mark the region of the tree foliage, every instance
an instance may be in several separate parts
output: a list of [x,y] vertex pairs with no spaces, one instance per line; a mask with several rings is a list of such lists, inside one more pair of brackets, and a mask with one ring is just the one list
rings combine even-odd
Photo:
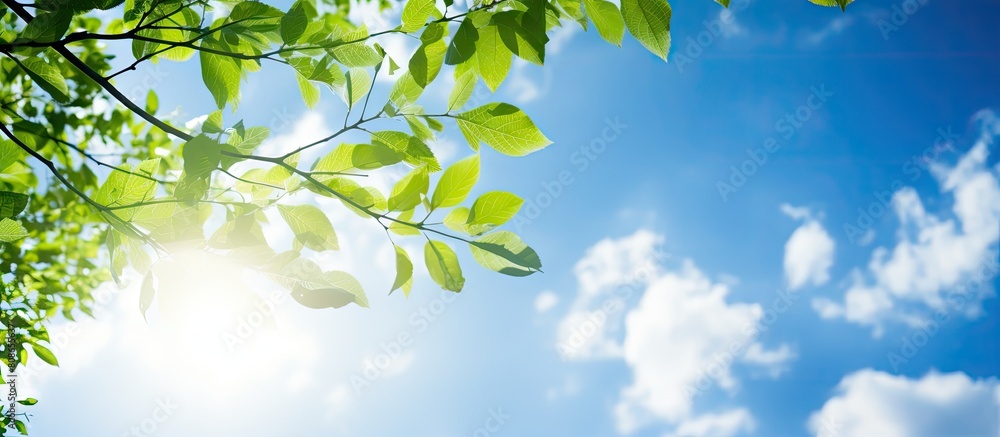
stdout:
[[[374,32],[349,20],[351,4],[345,0],[297,0],[287,11],[253,0],[38,0],[31,5],[5,0],[0,8],[0,106],[0,278],[3,284],[2,333],[15,328],[18,361],[28,363],[28,348],[39,359],[55,366],[57,359],[47,348],[46,322],[60,315],[70,320],[82,313],[92,316],[94,287],[108,280],[119,281],[127,268],[144,276],[140,310],[144,312],[155,302],[156,264],[178,243],[228,256],[273,276],[302,305],[316,309],[369,304],[361,285],[350,274],[308,261],[308,253],[339,250],[338,238],[329,216],[341,213],[287,200],[291,194],[306,191],[340,201],[346,210],[382,226],[395,251],[397,271],[392,282],[376,286],[409,294],[420,258],[408,253],[398,241],[418,238],[423,248],[422,266],[442,289],[460,292],[466,282],[454,247],[467,246],[478,265],[502,274],[527,277],[543,268],[538,254],[511,231],[497,230],[516,215],[524,201],[513,193],[493,190],[469,199],[480,173],[482,145],[508,156],[525,156],[551,143],[525,111],[506,103],[467,104],[478,82],[495,91],[507,77],[514,57],[539,65],[545,63],[548,33],[558,26],[594,26],[602,39],[620,47],[626,31],[653,54],[666,60],[670,43],[670,5],[660,0],[570,0],[497,0],[456,6],[452,0],[407,0],[401,6],[381,0],[381,8],[401,7],[399,26]],[[327,93],[343,101],[344,127],[327,137],[274,157],[257,152],[271,131],[226,117],[240,106],[242,85],[263,67],[284,69],[300,90],[305,107],[314,108]],[[193,62],[200,68],[204,89],[218,108],[198,128],[188,128],[160,110],[155,90],[141,102],[116,88],[116,78],[157,62]],[[451,122],[462,133],[473,153],[444,169],[429,144]],[[293,250],[280,252],[268,247],[262,231],[268,209],[275,209],[294,235]],[[449,73],[455,80],[446,107],[426,110],[420,97],[430,85]],[[392,59],[378,42],[389,34],[412,35],[420,44],[410,59]],[[409,169],[387,193],[365,184],[365,176],[389,168]],[[111,44],[130,44],[132,58],[124,68],[112,70]],[[392,81],[387,100],[374,94],[378,77]],[[347,133],[364,134],[367,142],[342,142]],[[848,0],[810,0],[817,4],[845,7]],[[313,162],[302,161],[303,151],[323,150]]]

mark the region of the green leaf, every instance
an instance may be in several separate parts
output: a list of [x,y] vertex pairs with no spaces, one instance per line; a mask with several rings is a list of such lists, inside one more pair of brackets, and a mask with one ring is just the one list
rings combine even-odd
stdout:
[[460,64],[454,68],[455,79],[455,83],[449,97],[448,107],[448,111],[459,109],[464,106],[472,95],[478,78],[475,70],[466,64]]
[[457,232],[469,233],[466,225],[470,213],[470,209],[466,207],[459,207],[450,211],[443,220],[445,226]]
[[296,78],[304,102],[308,108],[313,109],[318,103],[320,99],[320,92],[319,87],[312,83],[304,76],[302,74],[296,73]]
[[382,144],[376,144],[372,145],[364,144],[353,146],[350,158],[352,167],[364,170],[371,170],[395,164],[401,162],[403,158],[401,154],[390,148]]
[[27,406],[32,406],[37,404],[38,403],[37,399],[31,398],[26,398],[26,399],[18,401],[19,404]]
[[714,0],[718,3],[723,6],[727,8],[729,7],[730,0]]
[[412,283],[413,265],[407,253],[402,247],[394,245],[396,256],[396,276],[390,292],[390,294],[394,291],[401,288],[403,289],[404,295],[408,297],[412,287]]
[[446,52],[445,63],[449,65],[459,65],[471,60],[476,50],[476,44],[479,39],[479,33],[470,16],[466,16],[461,23]]
[[236,4],[233,8],[228,18],[232,22],[250,22],[252,25],[262,21],[273,21],[280,18],[284,15],[281,11],[274,7],[258,1],[244,1]]
[[361,26],[354,30],[343,35],[339,40],[339,44],[332,48],[330,52],[334,58],[347,67],[372,67],[383,61],[384,55],[374,48],[365,44],[364,41],[368,39],[369,35],[368,30],[366,26]]
[[404,6],[401,17],[402,25],[400,29],[402,32],[411,33],[417,30],[424,25],[430,16],[440,16],[440,12],[436,9],[435,0],[408,0]]
[[531,14],[529,12],[510,10],[496,13],[492,17],[492,22],[497,28],[500,38],[504,44],[512,53],[525,60],[540,65],[544,64],[545,44],[549,41],[545,31],[544,10],[537,16]]
[[418,86],[424,88],[435,79],[441,68],[447,48],[443,38],[447,30],[446,24],[442,23],[437,23],[428,26],[422,34],[421,39],[422,43],[409,61],[409,72]]
[[470,234],[476,235],[481,234],[505,223],[514,217],[520,209],[524,202],[521,198],[511,193],[500,191],[493,191],[482,194],[474,203],[471,208],[467,222]]
[[315,162],[311,170],[314,172],[339,173],[354,168],[353,159],[353,155],[356,145],[350,144],[341,144]]
[[27,230],[22,226],[20,222],[8,218],[0,219],[0,242],[13,242],[25,237],[28,235]]
[[37,57],[30,57],[19,61],[19,63],[36,84],[52,96],[58,102],[67,104],[70,100],[69,89],[58,67],[49,63],[42,59]]
[[480,171],[480,156],[476,154],[457,162],[444,171],[433,194],[431,201],[431,205],[432,209],[455,206],[464,201],[467,196],[475,184],[478,180]]
[[495,25],[489,25],[478,29],[478,38],[473,55],[473,61],[477,72],[491,90],[495,92],[506,77],[512,64],[513,52],[506,46],[501,37],[499,28]]
[[421,141],[430,141],[434,139],[435,135],[431,130],[430,123],[424,123],[428,120],[433,120],[433,118],[427,117],[419,117],[412,115],[403,115],[404,118],[416,138],[417,138]]
[[45,362],[50,365],[58,367],[59,366],[58,361],[55,355],[48,349],[40,345],[33,343],[31,346],[36,356],[37,356]]
[[295,284],[292,292],[292,296],[296,301],[304,306],[315,309],[334,308],[340,308],[356,301],[355,295],[344,289],[337,287],[311,289],[299,284]]
[[[128,164],[123,164],[118,167],[118,171],[112,171],[104,182],[95,193],[93,199],[97,202],[107,206],[121,206],[135,204],[152,198],[155,194],[156,184],[152,177],[158,169],[160,160],[156,158],[142,162],[134,168]],[[119,211],[118,215],[124,218],[129,218],[130,214],[134,214],[135,210]]]
[[368,301],[361,285],[355,278],[346,272],[338,271],[322,272],[321,268],[314,262],[298,257],[298,253],[290,251],[275,256],[264,264],[271,267],[265,273],[281,285],[291,290],[293,298],[301,304],[311,308],[338,308],[353,302],[362,307],[368,307]]
[[846,10],[846,6],[855,0],[810,0],[810,2],[818,5],[832,7],[839,6],[842,10],[842,11]]
[[221,110],[216,110],[209,114],[205,120],[202,124],[201,128],[204,133],[224,133],[223,122],[223,116]]
[[295,44],[305,31],[308,24],[308,20],[305,8],[301,1],[297,1],[285,15],[280,19],[280,34],[284,43],[290,45]]
[[[230,57],[212,54],[205,51],[200,51],[200,57],[203,81],[213,96],[217,107],[221,110],[228,103],[235,105],[239,102],[241,73],[242,69],[238,60]],[[233,51],[227,45],[221,44],[210,38],[205,38],[202,43],[203,46],[222,51]]]
[[184,161],[184,171],[187,176],[198,179],[208,177],[215,169],[219,167],[222,157],[222,148],[220,144],[202,133],[191,140],[184,144],[182,154]]
[[391,211],[403,211],[412,209],[421,202],[421,196],[426,194],[429,187],[429,177],[425,167],[418,167],[405,176],[395,184],[388,200],[388,209]]
[[407,71],[401,75],[394,84],[391,90],[389,100],[398,107],[403,107],[416,102],[419,97],[424,91],[424,87],[417,83],[411,72]]
[[354,295],[354,302],[359,306],[367,308],[369,305],[367,298],[359,281],[347,272],[339,271],[330,271],[324,273],[322,277],[324,281],[333,286],[347,291]]
[[279,212],[294,233],[296,245],[303,245],[307,248],[316,251],[339,250],[338,240],[333,227],[327,216],[317,207],[312,205],[278,205]]
[[621,10],[625,24],[630,33],[645,47],[650,51],[666,61],[670,43],[670,31],[671,8],[665,0],[621,0]]
[[484,267],[500,273],[512,276],[527,276],[540,270],[541,262],[536,252],[528,246],[513,232],[501,230],[481,237],[470,244],[470,249],[477,262]]
[[491,103],[475,109],[456,115],[457,123],[460,129],[474,150],[478,150],[479,143],[484,142],[498,151],[509,156],[523,156],[543,148],[552,143],[538,129],[529,117],[518,108],[512,105],[504,103]]
[[25,154],[21,148],[12,141],[4,140],[0,140],[0,172],[5,170],[23,158]]
[[373,144],[382,144],[394,150],[403,155],[403,160],[407,163],[415,167],[423,165],[426,166],[429,172],[436,172],[441,170],[441,167],[430,148],[418,138],[402,132],[394,131],[379,131],[371,134],[371,140]]
[[346,86],[341,89],[338,93],[342,100],[351,108],[361,100],[368,92],[372,84],[372,78],[368,71],[362,68],[351,68],[346,75]]
[[28,196],[24,194],[6,191],[0,191],[0,218],[13,218],[22,212],[27,205],[28,200]]
[[270,129],[265,127],[253,126],[246,129],[243,135],[236,134],[236,135],[231,134],[226,142],[232,146],[241,154],[247,155],[253,153],[270,135]]
[[147,112],[151,114],[155,114],[158,110],[159,104],[157,94],[151,88],[147,94],[146,102],[146,106],[145,108]]
[[602,38],[611,43],[620,47],[624,36],[625,26],[621,12],[615,4],[608,1],[600,0],[584,0],[587,13],[590,17]]
[[465,280],[462,273],[458,258],[454,251],[445,243],[438,241],[429,240],[425,246],[424,252],[426,265],[431,278],[444,289],[456,292],[460,292],[464,286]]
[[74,15],[70,9],[58,8],[56,10],[39,13],[24,28],[19,37],[29,40],[44,43],[54,42],[62,38],[68,30]]

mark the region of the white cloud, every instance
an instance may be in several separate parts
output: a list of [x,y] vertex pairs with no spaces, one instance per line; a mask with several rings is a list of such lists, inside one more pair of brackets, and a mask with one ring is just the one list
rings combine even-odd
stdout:
[[727,391],[733,392],[739,383],[731,372],[733,362],[738,358],[765,367],[782,367],[793,355],[785,344],[776,351],[765,350],[754,338],[756,324],[764,313],[759,304],[727,303],[728,286],[710,281],[690,260],[686,260],[678,271],[666,273],[651,281],[637,307],[629,312],[625,322],[624,359],[633,371],[633,383],[624,389],[615,410],[618,428],[622,433],[629,433],[657,419],[681,427],[694,417],[693,401],[696,395],[714,382]]
[[535,300],[534,303],[535,310],[539,313],[544,313],[548,311],[554,307],[558,304],[559,298],[556,294],[550,291],[544,291],[538,295]]
[[513,64],[511,74],[507,80],[506,91],[517,104],[525,104],[545,96],[549,91],[552,81],[552,77],[553,73],[551,68],[532,68],[533,65],[519,58],[515,58]]
[[[515,56],[510,74],[505,83],[504,91],[514,102],[522,105],[544,97],[549,93],[553,79],[553,72],[551,66],[542,68]],[[545,47],[547,56],[556,55],[568,44],[579,31],[580,27],[577,23],[567,22],[551,31],[549,35],[549,40]]]
[[[256,153],[265,156],[279,156],[326,137],[333,133],[321,112],[311,111],[305,113],[294,122],[290,131],[284,132],[272,132],[272,136],[263,142]],[[299,162],[310,162],[317,157],[324,150],[329,151],[332,147],[321,145],[304,152]],[[330,143],[335,145],[338,143]]]
[[837,394],[826,402],[820,410],[813,413],[807,424],[811,432],[818,437],[866,437],[870,436],[893,437],[985,436],[998,436],[1000,413],[1000,387],[995,379],[973,380],[962,372],[944,374],[932,372],[919,379],[911,379],[869,369],[864,369],[845,376],[837,387]]
[[796,220],[807,220],[812,218],[812,213],[809,208],[805,207],[797,207],[787,204],[782,204],[779,208],[781,212],[792,218]]
[[815,286],[821,285],[829,281],[829,271],[833,264],[835,245],[834,241],[820,223],[813,217],[808,209],[785,204],[781,206],[782,212],[796,220],[804,220],[803,224],[793,232],[785,246],[784,265],[786,278],[789,288],[793,290],[801,288],[810,283]]
[[981,311],[980,303],[988,291],[985,286],[998,270],[996,251],[1000,225],[1000,167],[987,167],[988,147],[992,140],[990,129],[997,130],[995,123],[986,123],[983,137],[952,167],[936,164],[930,165],[944,195],[953,199],[950,219],[944,211],[940,216],[928,212],[915,189],[906,186],[894,193],[891,204],[900,224],[896,245],[892,248],[878,247],[873,250],[865,273],[855,272],[842,304],[826,299],[816,299],[812,305],[825,318],[842,318],[858,324],[873,326],[875,336],[880,335],[884,321],[893,320],[918,325],[928,311],[957,311],[973,318]]
[[855,20],[854,16],[845,14],[835,17],[828,22],[827,25],[813,32],[808,33],[801,39],[806,45],[813,46],[817,46],[821,45],[829,39],[842,33],[854,24]]
[[610,337],[611,331],[620,325],[625,301],[634,295],[635,289],[654,277],[660,269],[657,261],[666,256],[656,250],[664,238],[647,230],[641,230],[630,236],[615,240],[607,238],[588,249],[584,257],[575,264],[574,271],[579,287],[579,292],[570,309],[559,325],[557,336],[561,353],[564,359],[581,359],[597,357],[615,357],[621,355],[621,345],[617,340]]
[[[727,303],[729,286],[709,279],[688,259],[675,271],[668,271],[659,265],[656,247],[664,241],[664,237],[643,229],[630,236],[603,240],[591,247],[576,265],[575,271],[579,285],[578,295],[559,327],[560,349],[565,357],[576,359],[621,357],[632,371],[633,380],[622,392],[614,411],[618,430],[625,434],[655,423],[666,423],[674,435],[731,435],[753,429],[752,416],[744,409],[701,413],[694,408],[693,402],[698,393],[717,385],[731,393],[739,383],[730,370],[735,362],[749,364],[775,375],[795,356],[788,345],[766,350],[753,336],[764,312],[759,304]],[[637,305],[628,311],[629,298],[640,288],[646,288]]]
[[574,36],[582,30],[580,26],[574,22],[565,22],[563,25],[552,30],[548,34],[549,40],[545,47],[547,54],[551,55],[558,54],[572,40]]
[[792,360],[797,357],[790,346],[786,344],[781,344],[777,349],[771,350],[767,350],[759,343],[751,343],[741,358],[743,362],[756,365],[764,368],[771,377],[776,378],[787,369],[787,364]]
[[672,432],[665,435],[669,437],[695,437],[699,436],[726,437],[732,436],[742,433],[751,433],[757,425],[749,411],[743,408],[739,408],[718,414],[705,414],[685,421]]
[[734,5],[734,8],[726,8],[719,11],[716,23],[720,26],[721,35],[726,38],[741,35],[746,33],[746,31],[739,23],[736,17],[738,12],[747,6],[743,5]]

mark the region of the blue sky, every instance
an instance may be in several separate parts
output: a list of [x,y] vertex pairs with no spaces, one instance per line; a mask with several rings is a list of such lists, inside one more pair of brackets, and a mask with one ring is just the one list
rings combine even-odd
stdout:
[[[995,274],[1000,226],[1000,169],[997,158],[1000,54],[995,26],[1000,6],[990,1],[858,2],[845,14],[799,1],[770,2],[733,0],[731,16],[711,1],[674,2],[670,63],[664,63],[630,39],[619,49],[580,29],[557,32],[545,67],[516,66],[495,97],[481,89],[479,101],[512,101],[529,114],[555,144],[525,158],[510,158],[485,149],[479,192],[495,188],[517,193],[533,205],[509,226],[541,253],[545,273],[523,278],[502,277],[478,268],[461,249],[468,286],[459,296],[440,291],[426,275],[418,276],[410,299],[381,292],[391,274],[391,249],[379,228],[320,200],[339,232],[344,253],[319,256],[319,262],[355,273],[367,287],[373,308],[315,312],[280,297],[275,302],[275,327],[258,331],[234,353],[220,348],[220,327],[205,327],[205,343],[191,350],[159,335],[137,312],[136,282],[120,291],[109,285],[97,320],[52,329],[65,334],[60,369],[41,369],[28,389],[43,401],[32,409],[32,436],[119,436],[144,423],[158,435],[655,436],[960,436],[1000,436],[1000,349]],[[269,64],[246,84],[237,118],[273,128],[272,150],[318,138],[341,123],[344,107],[329,93],[312,114],[304,109],[290,71]],[[119,88],[143,96],[151,83],[160,91],[160,108],[180,108],[173,118],[181,123],[211,111],[213,104],[193,61],[190,66],[163,63],[121,78]],[[271,293],[254,275],[223,266],[210,268],[198,254],[178,255],[186,276],[242,279],[241,289]],[[470,153],[458,132],[450,130],[432,147],[449,163]],[[375,378],[365,378],[365,367],[398,350]],[[427,108],[442,107],[447,89],[425,95]],[[920,5],[890,29],[895,7]],[[276,226],[267,233],[275,244],[287,244],[288,231]],[[407,53],[409,42],[385,42],[390,53]],[[569,356],[558,349],[586,330]],[[874,212],[870,225],[859,226],[859,209]],[[382,175],[386,184],[403,172]]]

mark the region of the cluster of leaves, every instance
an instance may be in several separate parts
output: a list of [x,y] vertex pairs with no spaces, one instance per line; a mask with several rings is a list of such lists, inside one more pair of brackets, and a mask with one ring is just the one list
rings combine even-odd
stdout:
[[[301,304],[313,308],[337,308],[350,304],[369,305],[362,285],[348,273],[310,262],[308,253],[340,249],[330,212],[311,204],[289,204],[290,194],[306,191],[338,200],[344,209],[381,225],[395,249],[397,271],[389,290],[410,294],[415,261],[396,239],[422,238],[424,267],[443,289],[460,292],[466,282],[453,243],[467,245],[477,264],[505,275],[526,276],[541,270],[540,257],[513,232],[497,229],[513,218],[524,202],[515,194],[493,190],[469,199],[480,173],[482,144],[504,155],[523,156],[542,149],[550,143],[526,113],[507,103],[488,103],[467,107],[479,82],[494,92],[508,75],[514,57],[542,65],[549,32],[562,25],[594,26],[602,39],[620,47],[627,32],[651,52],[665,61],[669,50],[671,6],[659,0],[533,0],[489,0],[460,7],[451,0],[405,0],[399,26],[376,32],[350,22],[348,0],[298,0],[286,11],[252,0],[39,0],[29,5],[3,0],[0,6],[0,132],[0,277],[5,285],[2,312],[4,329],[16,329],[21,363],[27,363],[29,346],[41,360],[56,365],[55,356],[43,345],[49,340],[44,323],[59,314],[71,320],[77,311],[90,315],[96,304],[90,290],[108,279],[118,280],[127,268],[145,276],[140,302],[142,312],[155,302],[156,264],[178,243],[230,256],[270,275]],[[324,138],[275,157],[256,154],[271,133],[268,128],[224,121],[223,110],[239,107],[241,84],[268,63],[287,70],[297,83],[306,107],[315,108],[325,88],[344,103],[344,128]],[[151,90],[142,103],[116,89],[113,79],[155,61],[184,62],[198,58],[204,84],[219,110],[209,114],[198,129],[180,127],[159,109],[157,94]],[[444,169],[429,145],[452,121],[474,153]],[[268,209],[275,209],[295,236],[293,249],[279,252],[268,246],[262,231]],[[419,102],[424,90],[445,73],[455,76],[446,108],[430,113]],[[413,36],[420,44],[410,59],[392,59],[378,42],[390,34]],[[387,193],[363,184],[366,175],[393,167],[408,171]],[[118,71],[112,70],[107,44],[131,43],[133,62]],[[387,98],[373,97],[378,76],[392,80]],[[303,152],[316,148],[328,149],[318,159],[302,163]],[[120,18],[101,21],[93,11],[121,10]],[[844,8],[849,0],[810,0],[815,3]],[[225,217],[222,226],[207,226],[213,215]],[[379,0],[383,9],[395,6],[387,0]],[[362,139],[345,143],[349,133]],[[406,131],[391,128],[405,122]]]

